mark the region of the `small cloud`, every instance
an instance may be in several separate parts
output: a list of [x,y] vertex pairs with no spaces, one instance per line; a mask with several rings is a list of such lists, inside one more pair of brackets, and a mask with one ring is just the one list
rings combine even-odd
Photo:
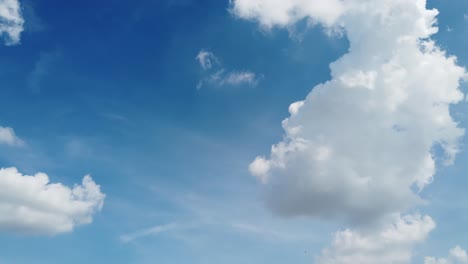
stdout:
[[257,78],[255,73],[247,71],[242,71],[244,72],[233,72],[229,73],[223,81],[223,84],[236,85],[244,84],[255,85],[257,82]]
[[243,85],[256,86],[260,78],[254,72],[245,70],[244,71],[230,70],[226,70],[220,62],[218,58],[211,52],[205,50],[201,50],[196,57],[200,65],[204,71],[209,71],[209,74],[200,80],[197,85],[198,90],[202,88],[204,84],[209,84],[220,87],[223,86],[238,86]]
[[111,121],[122,122],[129,122],[129,119],[125,116],[120,114],[107,112],[108,113],[100,113],[99,116],[103,118],[107,119]]
[[160,225],[156,226],[146,229],[138,231],[133,233],[127,234],[120,236],[120,240],[124,243],[129,243],[137,239],[150,236],[153,236],[176,229],[178,226],[174,223],[170,223],[172,224]]
[[21,146],[25,145],[24,141],[17,136],[12,128],[8,127],[1,127],[0,125],[0,145],[3,144],[11,146]]
[[17,0],[9,0],[7,1],[0,1],[0,37],[3,37],[5,45],[9,46],[19,44],[20,42],[20,36],[24,29],[24,20],[22,16],[21,7],[21,3]]
[[208,70],[219,64],[219,61],[217,57],[211,52],[205,50],[201,50],[196,57],[200,65],[204,70]]
[[43,173],[38,173],[31,176],[22,174],[15,168],[0,169],[0,192],[2,195],[2,206],[0,206],[0,231],[29,235],[54,235],[71,232],[75,227],[92,223],[93,219],[93,215],[102,209],[104,203],[105,195],[101,192],[100,188],[89,175],[84,177],[81,184],[75,185],[71,188],[59,183],[51,183],[49,177]]
[[65,147],[65,151],[68,156],[74,158],[82,158],[91,157],[93,154],[92,148],[82,140],[78,138],[73,138],[66,143]]
[[242,86],[240,85],[256,86],[259,81],[259,79],[255,73],[249,71],[235,72],[228,72],[227,73],[225,69],[221,69],[216,72],[210,75],[206,78],[200,81],[197,85],[197,89],[201,89],[205,83],[216,86],[220,87],[227,86]]
[[40,55],[38,60],[35,65],[33,69],[27,78],[27,83],[29,90],[35,93],[39,93],[41,90],[41,83],[44,77],[45,77],[50,73],[51,69],[56,63],[61,55],[57,50],[52,52],[42,52]]

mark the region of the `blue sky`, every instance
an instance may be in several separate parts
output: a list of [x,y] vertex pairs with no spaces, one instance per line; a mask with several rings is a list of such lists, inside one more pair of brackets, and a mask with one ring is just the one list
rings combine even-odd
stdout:
[[[260,18],[248,18],[231,11],[229,1],[159,0],[101,2],[88,0],[76,2],[22,0],[21,7],[25,28],[17,45],[0,45],[1,108],[0,127],[11,127],[24,144],[0,144],[0,168],[16,167],[23,175],[34,175],[39,172],[47,173],[51,181],[71,188],[89,173],[105,196],[103,208],[92,213],[93,223],[78,224],[71,230],[57,234],[32,233],[0,226],[0,264],[107,263],[201,263],[312,263],[332,241],[334,232],[348,227],[347,219],[308,216],[284,217],[267,206],[271,194],[249,171],[249,165],[258,156],[268,156],[272,145],[283,140],[282,121],[290,116],[288,109],[291,103],[305,99],[314,86],[331,79],[329,64],[344,55],[350,46],[346,36],[327,35],[323,25],[309,26],[302,20],[291,26],[262,27]],[[423,256],[445,257],[449,249],[457,245],[468,249],[466,176],[467,164],[466,139],[462,137],[461,150],[452,166],[444,167],[438,159],[435,180],[419,194],[429,203],[412,209],[430,215],[437,225],[425,241],[414,248],[414,263],[423,263]],[[458,65],[467,66],[468,1],[462,0],[445,1],[431,0],[427,5],[440,11],[438,22],[439,32],[432,37],[440,47],[458,58]],[[467,128],[466,103],[451,106],[452,118]],[[214,66],[205,70],[196,58],[200,51],[212,53]],[[253,79],[243,80],[228,78],[241,73],[251,73]]]

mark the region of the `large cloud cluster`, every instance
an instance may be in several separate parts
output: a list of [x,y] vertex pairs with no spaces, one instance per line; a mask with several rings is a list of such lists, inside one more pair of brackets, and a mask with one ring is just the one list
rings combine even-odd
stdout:
[[[450,105],[461,102],[464,96],[459,87],[460,81],[467,76],[465,69],[457,65],[455,57],[449,56],[429,38],[438,30],[435,24],[438,11],[426,9],[426,0],[361,0],[329,1],[313,1],[237,0],[232,3],[232,12],[242,18],[259,21],[261,25],[268,27],[287,27],[304,18],[321,23],[327,28],[342,28],[350,41],[349,52],[331,65],[331,80],[314,88],[304,101],[293,103],[290,108],[291,116],[283,121],[284,139],[272,147],[270,157],[258,156],[250,166],[250,171],[264,183],[268,192],[268,204],[274,212],[284,216],[307,215],[322,218],[341,218],[358,229],[339,234],[335,241],[360,241],[380,239],[379,234],[387,228],[386,223],[398,225],[394,217],[423,202],[418,193],[432,181],[436,168],[434,149],[439,147],[445,154],[445,164],[451,164],[459,150],[459,140],[465,133],[450,115]],[[329,252],[324,256],[332,256],[326,261],[322,259],[320,263],[406,263],[409,259],[406,254],[400,254],[401,259],[393,258],[386,262],[372,261],[375,250],[370,251],[363,244],[364,248],[354,248],[360,258],[342,258]],[[378,222],[382,225],[371,235],[362,235],[360,231]],[[426,226],[430,218],[424,216],[422,221],[412,221],[412,226]],[[421,238],[408,236],[402,244],[409,246]],[[342,253],[339,246],[331,248],[337,255]],[[408,215],[403,217],[413,219],[417,215]]]

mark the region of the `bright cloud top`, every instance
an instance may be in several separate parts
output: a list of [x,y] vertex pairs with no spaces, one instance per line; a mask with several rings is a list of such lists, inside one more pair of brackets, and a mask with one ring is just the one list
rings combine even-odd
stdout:
[[24,141],[19,138],[15,133],[13,129],[9,127],[1,127],[0,125],[0,145],[3,144],[5,144],[11,146],[20,146],[24,145]]
[[450,250],[449,255],[447,258],[442,258],[426,257],[424,263],[425,264],[463,264],[468,263],[468,255],[466,251],[459,246],[456,246]]
[[[287,26],[303,18],[317,21],[328,27],[340,27],[345,31],[350,42],[349,52],[330,66],[332,79],[315,87],[305,100],[292,104],[290,108],[291,116],[283,121],[284,140],[273,146],[269,157],[257,157],[250,167],[251,173],[256,176],[267,186],[268,204],[273,211],[284,216],[306,215],[322,218],[341,218],[363,230],[377,222],[399,224],[393,217],[423,202],[418,194],[425,186],[431,182],[436,170],[434,147],[439,147],[444,151],[446,164],[452,163],[459,150],[459,140],[465,133],[452,118],[449,109],[450,105],[461,102],[464,96],[459,87],[460,81],[467,76],[465,69],[457,65],[455,56],[448,56],[429,38],[439,30],[435,27],[438,11],[426,9],[426,0],[361,0],[331,1],[327,4],[315,1],[235,0],[231,11],[242,18],[254,20],[265,26]],[[341,246],[331,248],[335,253],[327,253],[320,263],[408,263],[410,259],[406,251],[398,251],[396,257],[379,254],[365,246],[350,248],[354,257],[341,257]],[[362,231],[351,231],[349,239],[366,240],[380,239],[379,231],[361,236]],[[403,245],[410,247],[421,237],[408,237]],[[330,11],[326,5],[336,5],[339,15]],[[388,261],[375,261],[377,255],[385,257]],[[334,240],[343,241],[340,237],[349,233],[342,233]],[[412,226],[419,225],[420,221],[412,222]],[[422,223],[430,223],[425,216]]]
[[95,183],[90,176],[85,176],[81,185],[76,185],[72,188],[67,187],[59,183],[50,183],[47,174],[39,173],[33,176],[23,175],[15,168],[0,169],[0,230],[8,232],[12,232],[32,235],[37,234],[54,235],[62,233],[70,232],[77,226],[91,223],[93,214],[101,210],[103,206],[105,195],[100,191],[100,186]]
[[340,0],[329,0],[325,1],[321,0],[291,0],[287,1],[281,0],[233,0],[234,6],[233,4],[232,12],[236,15],[243,18],[253,20],[258,20],[262,26],[269,28],[276,26],[288,26],[306,18],[315,22],[321,23],[327,26],[331,26],[343,12],[344,7]]
[[376,219],[387,214],[398,213],[421,201],[413,189],[414,185],[419,189],[430,183],[435,171],[435,163],[432,150],[435,145],[441,146],[445,152],[447,162],[452,162],[458,150],[458,142],[464,132],[450,116],[449,105],[462,101],[463,95],[459,89],[459,82],[465,75],[465,70],[457,65],[455,57],[447,57],[428,37],[438,31],[433,25],[438,11],[425,9],[425,1],[403,0],[368,1],[347,1],[347,12],[339,20],[346,30],[350,43],[350,52],[331,65],[332,80],[314,88],[304,101],[291,105],[291,116],[282,123],[286,134],[284,140],[273,147],[270,158],[258,157],[250,166],[251,172],[270,185],[271,195],[269,204],[277,212],[283,215],[341,216],[358,222]]
[[0,36],[3,36],[6,45],[14,45],[20,43],[20,36],[24,28],[24,20],[21,13],[21,3],[17,0],[0,0]]

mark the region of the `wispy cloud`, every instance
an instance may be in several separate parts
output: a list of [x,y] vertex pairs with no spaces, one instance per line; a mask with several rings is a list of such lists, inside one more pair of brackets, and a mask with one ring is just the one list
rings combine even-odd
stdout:
[[205,50],[201,50],[198,54],[196,58],[198,61],[200,65],[204,70],[208,70],[217,65],[220,63],[217,57],[211,52]]
[[227,70],[223,66],[219,59],[211,52],[205,50],[201,50],[198,54],[196,58],[200,65],[203,70],[204,77],[199,81],[197,85],[197,89],[201,89],[205,84],[212,85],[219,87],[226,86],[239,86],[243,85],[254,86],[259,82],[260,78],[257,74],[251,71],[245,70],[240,71],[236,70]]
[[42,52],[40,55],[38,60],[34,66],[33,70],[32,70],[27,79],[27,83],[29,90],[35,93],[39,93],[41,90],[41,83],[43,79],[50,73],[51,69],[56,63],[60,57],[60,52],[56,51],[50,52]]
[[166,232],[173,230],[179,227],[178,226],[178,225],[174,223],[164,225],[160,225],[138,231],[120,236],[120,240],[124,243],[129,243],[137,239],[144,238],[144,237],[153,236]]
[[231,223],[230,226],[234,231],[247,234],[252,235],[268,240],[278,242],[283,242],[296,241],[309,239],[312,237],[303,236],[305,235],[300,235],[289,232],[285,232],[272,229],[272,227],[267,228],[252,224],[242,223],[236,222],[238,223]]

